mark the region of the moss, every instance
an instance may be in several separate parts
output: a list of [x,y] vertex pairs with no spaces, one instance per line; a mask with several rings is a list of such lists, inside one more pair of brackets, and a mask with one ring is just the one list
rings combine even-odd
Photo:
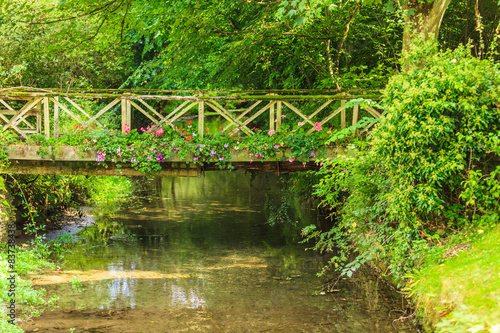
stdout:
[[[187,100],[233,100],[237,101],[244,100],[262,100],[266,101],[273,100],[343,100],[359,98],[373,99],[378,100],[382,97],[380,91],[361,91],[330,94],[333,91],[292,91],[288,90],[278,91],[222,91],[218,92],[202,91],[159,91],[121,90],[75,91],[70,91],[58,92],[57,90],[35,91],[9,91],[0,92],[0,97],[6,99],[29,99],[37,97],[55,97],[62,96],[72,98],[84,98],[101,99],[126,97],[130,99]],[[149,92],[159,93],[159,95],[148,95]],[[199,96],[187,96],[182,94],[196,94]],[[271,93],[276,93],[276,95],[271,95]]]

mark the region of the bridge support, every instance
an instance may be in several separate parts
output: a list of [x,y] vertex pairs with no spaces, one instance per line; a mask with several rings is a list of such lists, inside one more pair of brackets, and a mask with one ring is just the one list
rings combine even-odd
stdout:
[[[122,167],[118,168],[116,163],[106,163],[106,167],[95,162],[81,161],[52,161],[40,160],[36,161],[19,160],[11,161],[10,167],[1,168],[0,173],[29,174],[71,175],[95,175],[118,176],[142,176],[141,172],[129,167]],[[164,168],[156,174],[156,176],[177,177],[200,177],[202,171],[200,165],[189,164],[178,162],[169,162],[164,164]]]

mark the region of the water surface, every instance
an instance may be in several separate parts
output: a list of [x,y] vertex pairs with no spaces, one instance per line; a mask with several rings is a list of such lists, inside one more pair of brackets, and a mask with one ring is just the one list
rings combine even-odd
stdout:
[[[417,332],[408,322],[399,320],[404,310],[401,297],[389,291],[382,282],[367,272],[359,273],[355,279],[341,280],[330,290],[322,289],[324,280],[316,276],[324,258],[305,249],[300,242],[300,227],[311,223],[316,217],[316,212],[308,207],[301,207],[289,216],[298,225],[277,225],[272,227],[267,224],[268,214],[264,209],[266,198],[279,202],[278,177],[266,174],[254,176],[240,172],[211,172],[200,178],[181,178],[143,179],[150,182],[143,194],[148,198],[141,206],[122,210],[110,215],[95,214],[95,225],[85,228],[60,269],[34,281],[53,294],[58,294],[60,308],[22,325],[29,332],[57,332],[75,328],[75,332],[358,332]],[[73,290],[70,282],[75,276],[82,281],[83,291]]]

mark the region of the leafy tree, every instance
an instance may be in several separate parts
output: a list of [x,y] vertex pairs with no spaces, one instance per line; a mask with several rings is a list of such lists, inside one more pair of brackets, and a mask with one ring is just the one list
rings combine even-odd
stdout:
[[[334,209],[337,222],[329,231],[323,232],[312,227],[305,230],[309,237],[318,239],[317,249],[329,250],[339,245],[345,252],[334,258],[333,264],[344,264],[344,273],[353,272],[356,263],[373,258],[385,263],[393,276],[400,279],[416,264],[424,258],[426,251],[436,251],[435,245],[442,236],[474,226],[488,227],[497,223],[500,211],[499,120],[500,112],[498,107],[500,92],[498,85],[500,68],[493,62],[472,57],[468,47],[460,47],[453,51],[438,52],[436,43],[418,43],[404,60],[409,64],[408,72],[393,76],[385,90],[384,108],[386,115],[373,134],[373,140],[345,157],[326,163],[329,167],[323,170],[325,177],[317,187],[317,193],[323,197],[323,204]],[[355,262],[345,265],[351,245],[362,253]]]

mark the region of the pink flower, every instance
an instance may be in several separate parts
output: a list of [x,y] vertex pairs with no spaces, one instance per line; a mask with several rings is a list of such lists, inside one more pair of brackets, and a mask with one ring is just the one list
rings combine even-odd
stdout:
[[274,130],[273,130],[269,130],[268,134],[271,136],[276,133],[275,132]]
[[289,161],[290,163],[294,161],[295,159],[294,158],[290,158]]
[[316,131],[321,131],[322,129],[322,127],[320,123],[318,122],[316,122],[314,126]]
[[298,126],[300,127],[304,125],[304,123],[302,122],[298,122]]
[[278,149],[280,148],[280,145],[274,145],[273,148]]
[[126,134],[130,133],[130,128],[129,124],[125,123],[124,126],[124,133]]

